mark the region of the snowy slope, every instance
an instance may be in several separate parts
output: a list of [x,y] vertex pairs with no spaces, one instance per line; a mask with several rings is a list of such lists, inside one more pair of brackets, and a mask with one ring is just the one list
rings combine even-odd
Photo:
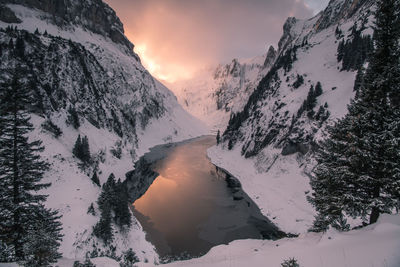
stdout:
[[[207,254],[201,258],[184,261],[179,261],[164,265],[167,267],[180,266],[237,267],[245,266],[258,267],[280,266],[283,261],[292,258],[296,259],[300,266],[311,267],[363,267],[367,266],[384,267],[396,267],[400,265],[400,258],[397,253],[400,247],[400,216],[383,215],[377,223],[359,230],[355,230],[345,233],[340,233],[335,231],[331,231],[324,234],[318,233],[312,233],[302,234],[299,238],[293,239],[282,239],[277,241],[259,240],[238,240],[226,245],[222,245],[215,247]],[[97,258],[91,260],[98,267],[119,267],[118,263],[108,258]],[[138,267],[145,267],[156,266],[154,263],[139,263]],[[65,261],[60,261],[60,267],[67,267],[71,266],[71,262]]]
[[[182,262],[176,262],[164,266],[186,266],[231,267],[250,266],[254,267],[275,266],[280,266],[283,261],[294,257],[298,262],[300,266],[309,267],[362,267],[366,266],[385,267],[395,267],[400,266],[400,259],[398,252],[400,245],[400,216],[383,215],[377,224],[369,226],[359,230],[355,230],[345,233],[341,233],[334,231],[328,232],[324,234],[318,233],[311,233],[303,234],[297,238],[293,239],[282,239],[277,241],[259,240],[239,240],[226,245],[215,247],[206,255],[200,258]],[[151,264],[141,264],[138,266],[154,266]]]
[[170,84],[170,88],[174,91],[178,98],[179,103],[191,114],[205,122],[212,132],[221,131],[225,128],[228,122],[231,112],[237,112],[242,109],[248,98],[255,88],[257,84],[268,71],[276,57],[276,50],[271,46],[267,54],[249,59],[234,59],[228,64],[222,64],[202,70],[195,74],[192,79],[180,81]]
[[[45,11],[41,1],[11,1],[1,1],[7,4],[7,9],[13,13],[17,20],[5,22],[0,14],[0,44],[2,48],[0,67],[0,78],[2,82],[9,79],[18,64],[25,71],[25,77],[21,80],[25,84],[34,84],[37,95],[41,96],[41,104],[33,103],[32,110],[32,120],[36,129],[31,138],[35,140],[40,139],[45,147],[43,157],[51,163],[51,168],[44,179],[53,185],[44,192],[49,195],[46,206],[60,210],[62,215],[63,231],[64,236],[61,249],[66,261],[84,258],[86,252],[97,250],[98,254],[118,256],[129,248],[133,249],[141,260],[153,262],[158,258],[152,245],[145,240],[145,235],[135,218],[133,225],[129,231],[121,231],[114,226],[114,242],[110,245],[106,246],[91,235],[92,228],[99,219],[99,211],[95,217],[86,213],[91,203],[95,204],[101,189],[93,184],[90,179],[94,171],[98,173],[101,183],[105,182],[110,174],[114,173],[117,179],[125,180],[125,173],[133,169],[133,162],[151,147],[157,144],[181,140],[197,136],[205,133],[205,126],[182,108],[173,93],[151,76],[141,64],[137,55],[131,50],[133,46],[124,36],[122,26],[113,11],[101,1],[66,1],[67,5],[63,17],[59,13],[51,14]],[[81,162],[72,155],[72,149],[79,134],[88,137],[93,164],[83,168]],[[25,38],[25,58],[14,57],[8,45],[11,39],[15,43],[18,37]],[[62,130],[63,134],[58,139],[40,125],[49,119]],[[76,109],[81,126],[77,129],[67,123],[68,109],[72,106]],[[96,25],[96,21],[104,15],[112,25],[112,30],[106,25]],[[94,19],[88,16],[85,21],[78,19],[84,12],[96,10]],[[121,146],[121,157],[117,158],[109,150]],[[18,27],[18,30],[4,31],[7,26]],[[34,33],[37,28],[40,33]],[[67,19],[76,18],[72,21]]]
[[[295,233],[304,233],[312,224],[315,212],[305,198],[310,194],[309,176],[315,163],[313,157],[317,142],[326,136],[326,126],[345,114],[350,100],[356,94],[353,90],[356,71],[341,71],[343,62],[338,62],[337,55],[338,44],[342,40],[352,40],[352,30],[355,24],[361,35],[371,34],[371,1],[342,1],[332,0],[326,10],[308,20],[288,19],[284,26],[284,32],[279,44],[279,55],[269,73],[262,79],[242,110],[232,117],[224,133],[222,145],[209,149],[209,156],[215,164],[227,170],[240,179],[246,192],[252,197],[266,215],[270,218],[284,231]],[[299,112],[308,95],[311,86],[315,87],[319,81],[322,86],[322,94],[316,97],[316,104],[312,112]],[[327,17],[332,17],[332,11],[335,15],[333,19],[328,21]],[[301,75],[303,82],[296,84]],[[337,34],[337,29],[341,30],[341,34]],[[317,115],[320,108],[323,112]]]

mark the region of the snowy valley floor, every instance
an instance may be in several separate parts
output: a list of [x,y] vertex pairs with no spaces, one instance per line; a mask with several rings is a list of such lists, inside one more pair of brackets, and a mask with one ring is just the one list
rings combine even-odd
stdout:
[[[306,200],[306,194],[310,189],[307,176],[301,172],[295,156],[279,157],[275,160],[272,168],[266,173],[258,173],[253,160],[247,160],[240,156],[240,151],[230,151],[222,150],[218,147],[209,148],[208,154],[214,164],[229,171],[241,181],[244,190],[259,206],[264,214],[274,221],[283,231],[300,234],[298,238],[287,238],[276,241],[262,240],[239,240],[232,242],[228,245],[222,245],[215,247],[203,257],[186,261],[173,262],[164,266],[241,267],[245,266],[254,267],[280,267],[283,260],[294,257],[302,267],[400,267],[400,215],[382,215],[378,223],[358,230],[342,233],[332,230],[324,234],[318,233],[308,233],[307,230],[311,224],[314,216],[314,210]],[[99,258],[92,261],[99,267],[116,267],[120,265],[107,258]],[[145,263],[140,261],[137,266],[142,267],[155,266],[154,262]],[[265,162],[272,162],[266,156]],[[70,263],[64,266],[71,266]]]

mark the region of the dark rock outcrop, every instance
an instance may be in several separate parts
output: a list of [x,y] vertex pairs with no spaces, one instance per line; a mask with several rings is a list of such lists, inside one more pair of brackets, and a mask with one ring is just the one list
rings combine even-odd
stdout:
[[21,21],[21,20],[17,18],[14,12],[6,6],[0,4],[0,21],[2,21],[8,23],[20,23]]
[[263,66],[264,68],[271,67],[275,61],[277,56],[277,52],[273,46],[270,46],[267,53]]
[[87,0],[83,1],[79,0],[1,0],[6,4],[17,4],[40,10],[49,14],[48,19],[54,24],[60,27],[65,27],[78,25],[94,33],[100,34],[111,39],[113,42],[121,44],[128,48],[131,52],[133,48],[133,44],[125,37],[124,32],[123,25],[113,9],[112,9],[101,0]]

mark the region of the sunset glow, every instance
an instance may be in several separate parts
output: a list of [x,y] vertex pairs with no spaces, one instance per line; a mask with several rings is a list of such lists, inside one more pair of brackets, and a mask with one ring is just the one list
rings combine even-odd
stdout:
[[282,33],[282,27],[287,17],[292,16],[299,18],[306,18],[311,16],[315,10],[314,0],[253,0],[249,1],[235,0],[183,0],[105,0],[110,6],[114,8],[124,24],[125,33],[135,46],[134,51],[139,55],[144,66],[157,78],[168,83],[191,78],[195,72],[208,66],[220,63],[230,62],[234,58],[247,58],[262,55],[271,44],[277,46],[277,41]]

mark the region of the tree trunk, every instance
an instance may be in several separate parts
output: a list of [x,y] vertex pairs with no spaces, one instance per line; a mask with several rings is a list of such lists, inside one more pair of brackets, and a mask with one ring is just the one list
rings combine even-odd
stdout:
[[373,207],[371,213],[370,217],[370,221],[369,223],[371,224],[376,223],[379,217],[380,213],[379,208],[375,207]]

